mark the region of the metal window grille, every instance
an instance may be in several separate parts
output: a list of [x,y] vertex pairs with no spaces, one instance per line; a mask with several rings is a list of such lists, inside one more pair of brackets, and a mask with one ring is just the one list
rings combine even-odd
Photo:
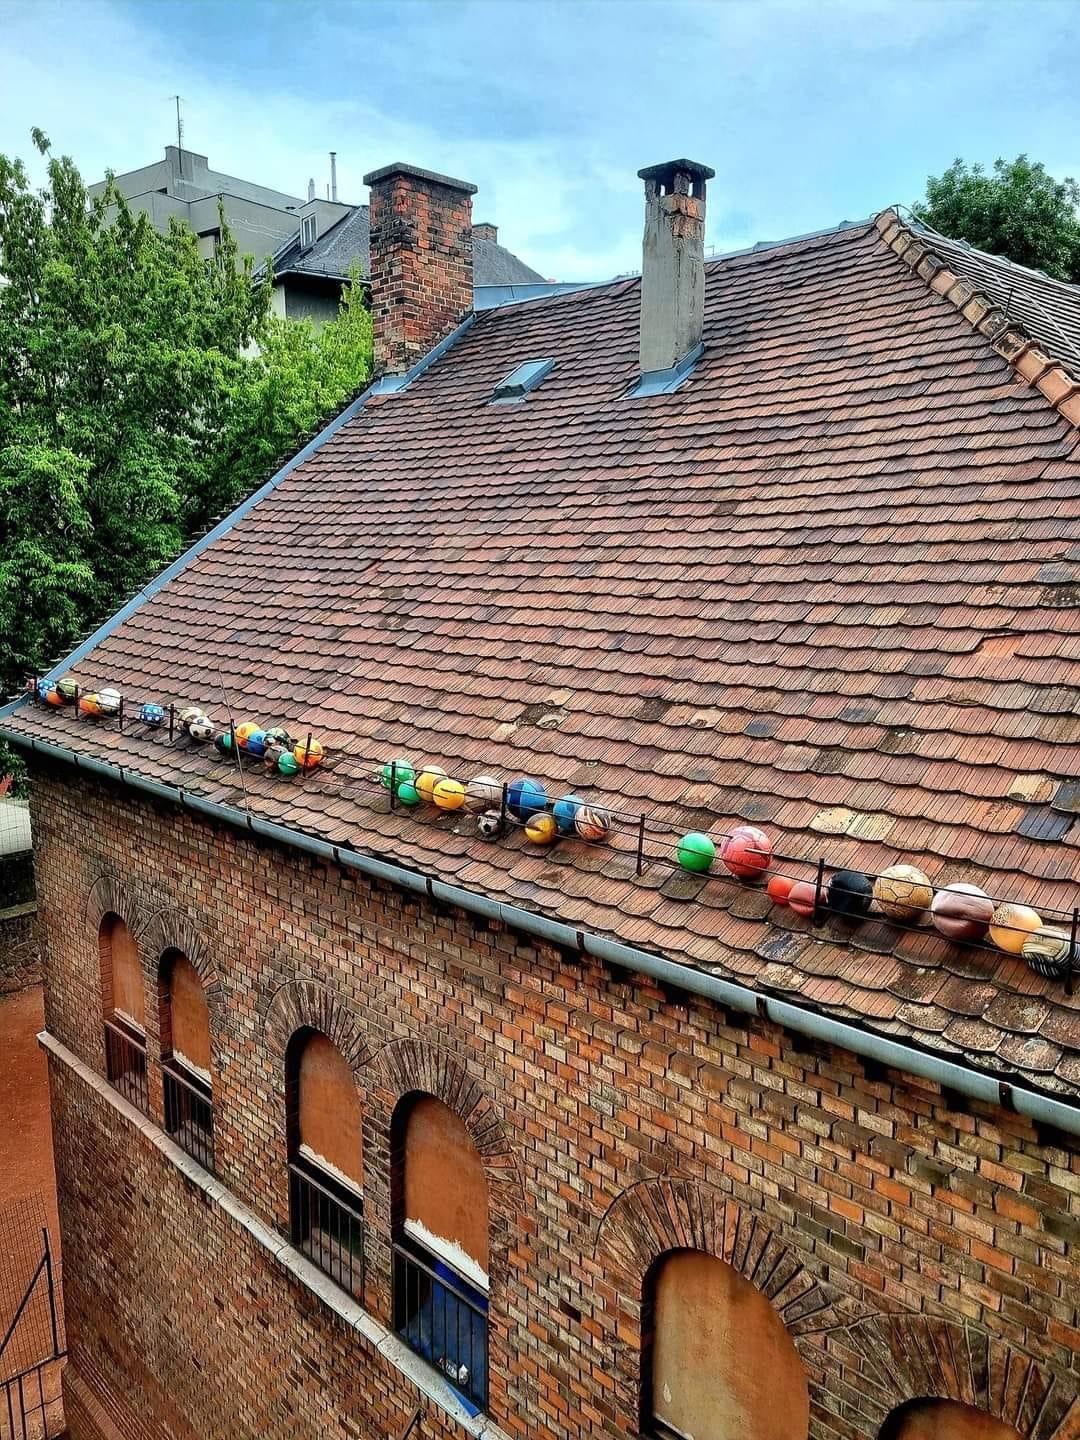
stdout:
[[364,1298],[365,1265],[364,1226],[361,1201],[311,1164],[297,1160],[289,1164],[290,1231],[292,1243],[347,1292],[360,1301]]
[[394,1330],[412,1349],[438,1367],[467,1400],[483,1411],[488,1405],[488,1322],[486,1297],[417,1243],[393,1244]]
[[145,1041],[135,1037],[129,1031],[110,1021],[105,1021],[104,1027],[106,1058],[106,1074],[109,1081],[121,1094],[145,1114],[149,1115],[149,1108]]
[[165,1129],[189,1155],[207,1170],[214,1171],[213,1105],[209,1089],[184,1073],[174,1060],[166,1060],[163,1065],[163,1080]]

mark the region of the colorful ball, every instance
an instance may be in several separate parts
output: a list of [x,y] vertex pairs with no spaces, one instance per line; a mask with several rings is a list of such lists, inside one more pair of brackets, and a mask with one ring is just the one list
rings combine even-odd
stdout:
[[78,689],[77,682],[73,679],[69,677],[65,677],[57,682],[57,689],[65,702],[70,703],[76,699]]
[[931,921],[935,929],[946,938],[956,942],[981,940],[985,935],[994,913],[993,901],[976,885],[963,882],[957,882],[944,887],[936,892],[930,909]]
[[214,743],[216,750],[223,755],[230,753],[233,748],[233,734],[231,730],[226,729],[215,738]]
[[301,741],[294,748],[293,755],[299,766],[304,769],[314,768],[321,763],[323,756],[323,747],[320,741],[316,739]]
[[582,839],[594,843],[602,843],[609,838],[612,824],[609,812],[602,808],[583,804],[576,813],[574,822],[577,833]]
[[697,873],[708,871],[716,857],[716,845],[709,835],[699,832],[689,832],[679,840],[676,852],[678,863],[685,870]]
[[584,802],[580,797],[571,794],[562,797],[554,803],[552,812],[559,830],[565,834],[573,833],[575,827],[575,822],[577,814]]
[[864,873],[848,870],[842,870],[832,874],[827,887],[827,902],[829,910],[835,914],[852,918],[863,918],[869,913],[873,896],[873,884]]
[[150,702],[142,704],[137,714],[137,719],[144,724],[152,728],[159,728],[165,724],[167,717],[165,708],[159,704]]
[[295,776],[301,768],[300,763],[297,759],[294,752],[290,751],[284,751],[280,757],[278,763],[278,770],[281,775],[288,777]]
[[422,799],[427,803],[433,803],[435,786],[442,779],[447,778],[445,771],[439,767],[426,764],[420,771],[413,782]]
[[203,719],[192,722],[188,727],[188,732],[192,739],[201,742],[209,742],[215,738],[216,728],[212,721],[204,717]]
[[501,804],[502,786],[498,780],[490,776],[482,775],[471,779],[466,786],[465,807],[471,813],[478,814],[488,809]]
[[1044,926],[1025,937],[1021,954],[1033,971],[1047,979],[1061,979],[1067,976],[1071,968],[1080,958],[1072,943],[1071,936],[1063,930],[1052,926]]
[[81,696],[78,705],[79,713],[89,716],[98,717],[101,713],[99,703],[99,696],[95,693],[89,693]]
[[450,811],[454,811],[462,808],[465,802],[466,786],[461,782],[450,777],[437,782],[432,792],[434,802],[438,808]]
[[119,713],[122,699],[120,691],[114,687],[107,687],[98,693],[99,712],[103,715],[109,716]]
[[410,780],[398,786],[396,794],[397,800],[404,805],[411,808],[421,803],[421,796],[415,785]]
[[1030,907],[1005,901],[994,908],[990,928],[990,938],[994,945],[1007,953],[1020,955],[1028,938],[1043,927],[1040,916]]
[[263,732],[266,745],[276,745],[284,749],[292,750],[297,742],[284,727],[272,727]]
[[277,770],[281,756],[286,752],[285,747],[280,742],[272,741],[265,744],[262,757],[264,766],[269,772]]
[[477,821],[478,831],[481,836],[490,839],[497,837],[503,829],[503,818],[500,810],[489,810],[479,816]]
[[38,691],[39,697],[45,703],[51,706],[59,708],[64,704],[64,700],[58,688],[55,684],[50,682],[44,685],[39,685]]
[[[264,754],[266,743],[265,732],[260,729],[256,729],[247,735],[243,747],[247,753],[254,757],[260,757]],[[189,726],[189,732],[194,735],[195,725]]]
[[723,841],[720,852],[722,862],[730,873],[739,879],[754,879],[770,867],[772,855],[772,844],[769,838],[762,830],[750,825],[742,825],[735,828]]
[[[236,743],[242,749],[246,747],[249,736],[260,730],[259,724],[252,721],[245,721],[233,727]],[[191,722],[185,720],[185,716],[188,712],[184,711],[178,718],[181,726],[186,728],[186,724]]]
[[889,868],[876,879],[873,886],[873,897],[881,913],[892,919],[902,921],[913,920],[930,906],[934,892],[927,876],[910,864],[899,864]]
[[416,773],[415,768],[409,759],[402,757],[398,757],[394,761],[385,763],[382,767],[380,773],[380,783],[385,789],[390,789],[392,782],[396,788],[406,783],[410,783],[414,780]]
[[543,811],[547,804],[547,795],[545,786],[537,780],[519,777],[510,783],[507,794],[507,800],[510,811],[521,820],[526,820],[532,815]]
[[779,906],[787,906],[790,892],[796,882],[790,877],[783,875],[774,875],[769,880],[766,888],[768,896],[773,903]]
[[525,828],[526,837],[531,843],[544,846],[550,845],[558,838],[559,828],[553,815],[545,812],[533,815],[526,823]]
[[791,885],[787,895],[787,903],[793,912],[803,917],[809,918],[814,916],[817,906],[817,889],[815,883],[804,881],[798,881]]

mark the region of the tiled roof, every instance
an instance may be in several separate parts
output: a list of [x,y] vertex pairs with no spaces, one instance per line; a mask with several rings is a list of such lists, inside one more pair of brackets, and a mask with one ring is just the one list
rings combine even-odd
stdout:
[[[1015,958],[873,920],[812,925],[737,883],[673,871],[667,838],[638,877],[631,832],[604,849],[568,839],[546,852],[513,835],[487,843],[470,818],[395,810],[349,759],[412,755],[458,774],[528,775],[650,817],[650,835],[759,822],[788,855],[875,872],[909,859],[941,885],[961,878],[1034,905],[1073,907],[1080,840],[1080,437],[1044,364],[1025,379],[970,320],[966,291],[886,216],[879,222],[709,264],[704,358],[677,394],[631,401],[637,358],[638,280],[487,312],[406,391],[374,400],[77,665],[79,683],[203,705],[223,719],[219,667],[236,716],[313,731],[339,750],[334,768],[291,782],[250,769],[244,799],[234,766],[187,742],[74,720],[70,712],[23,707],[5,723],[294,826],[862,1023],[883,1033],[1073,1097],[1080,1095],[1080,1002]],[[522,405],[490,405],[492,387],[521,361],[552,356],[555,368]],[[1031,355],[1011,333],[999,342],[1023,362]]]
[[[321,236],[305,252],[298,237],[274,257],[274,273],[279,277],[288,274],[314,274],[347,280],[352,264],[359,262],[362,275],[370,275],[369,236],[369,213],[366,205],[357,207]],[[478,287],[511,284],[527,284],[544,281],[542,276],[497,242],[473,235],[474,285]]]

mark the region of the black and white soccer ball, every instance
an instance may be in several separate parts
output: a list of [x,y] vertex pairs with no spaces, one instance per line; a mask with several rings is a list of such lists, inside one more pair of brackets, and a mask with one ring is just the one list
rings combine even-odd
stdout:
[[494,839],[503,831],[503,819],[499,810],[489,810],[479,815],[477,822],[479,834],[485,838]]

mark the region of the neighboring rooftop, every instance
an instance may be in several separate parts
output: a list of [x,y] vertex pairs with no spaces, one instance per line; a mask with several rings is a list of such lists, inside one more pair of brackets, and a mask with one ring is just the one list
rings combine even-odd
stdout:
[[[888,217],[708,264],[703,356],[678,393],[628,399],[638,375],[639,280],[487,311],[404,390],[372,398],[72,667],[80,685],[205,707],[223,721],[222,686],[235,716],[317,733],[332,752],[327,768],[295,783],[214,759],[213,751],[136,726],[76,720],[70,711],[20,706],[4,728],[398,863],[862,1024],[877,1032],[1073,1099],[1080,1095],[1080,1000],[1001,951],[951,945],[929,928],[800,919],[753,888],[672,868],[674,836],[752,820],[813,880],[816,862],[875,873],[899,861],[920,865],[937,885],[970,880],[998,897],[1072,911],[1080,847],[1080,439],[1067,407],[1014,368],[943,274]],[[544,851],[517,832],[491,843],[458,814],[391,810],[373,767],[396,754],[436,763],[454,775],[540,776],[550,787],[648,817],[650,844],[639,876],[633,827],[597,849],[572,838]],[[541,356],[555,363],[522,404],[491,404],[492,389],[517,366]],[[1075,294],[1051,316],[1061,325]]]

